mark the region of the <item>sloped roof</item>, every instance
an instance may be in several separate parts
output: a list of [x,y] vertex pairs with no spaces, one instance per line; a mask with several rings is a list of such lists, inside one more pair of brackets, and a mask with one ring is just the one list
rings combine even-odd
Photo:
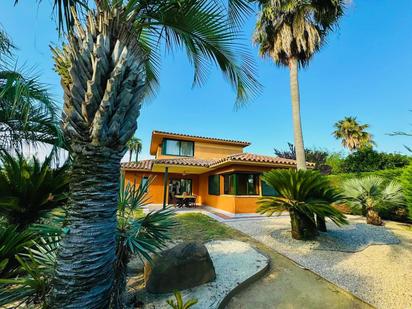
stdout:
[[[296,165],[296,160],[288,159],[283,158],[279,157],[260,155],[248,153],[240,153],[238,154],[230,155],[221,159],[217,160],[209,166],[212,167],[228,162],[247,162],[264,163],[273,164],[292,165],[290,166]],[[308,166],[314,166],[314,164],[312,163],[307,163]]]
[[122,163],[121,166],[124,169],[143,170],[151,171],[153,164],[155,160],[141,160],[143,161]]
[[[239,153],[215,160],[210,160],[190,158],[173,158],[163,159],[145,160],[137,162],[122,163],[122,169],[127,169],[148,171],[152,170],[154,164],[176,165],[183,166],[195,166],[211,168],[215,168],[221,165],[229,163],[240,163],[244,162],[257,163],[261,163],[271,165],[285,165],[296,166],[296,161],[294,160],[271,156],[260,155],[248,153]],[[314,163],[307,163],[308,167],[314,167]]]
[[244,146],[248,146],[252,143],[246,141],[242,141],[229,139],[216,138],[212,137],[208,137],[193,135],[176,133],[163,131],[154,130],[151,134],[157,134],[168,135],[176,137],[176,138],[183,137],[193,138],[206,140],[211,141],[223,142],[232,144],[236,144]]

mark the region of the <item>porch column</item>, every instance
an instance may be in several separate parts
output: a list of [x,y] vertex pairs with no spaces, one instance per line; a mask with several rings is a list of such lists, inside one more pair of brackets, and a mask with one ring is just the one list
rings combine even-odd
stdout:
[[163,209],[165,209],[166,208],[167,200],[168,182],[168,167],[165,167],[164,179],[164,183],[163,200]]

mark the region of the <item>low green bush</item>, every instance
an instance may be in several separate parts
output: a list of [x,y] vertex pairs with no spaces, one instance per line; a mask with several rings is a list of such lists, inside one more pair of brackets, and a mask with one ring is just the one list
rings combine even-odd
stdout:
[[[333,175],[326,176],[330,179],[331,184],[338,188],[341,188],[344,182],[349,179],[366,177],[367,176],[379,176],[385,179],[385,182],[389,182],[393,180],[397,181],[401,181],[403,173],[408,168],[393,168],[395,169],[390,169],[374,171],[370,172],[354,173],[344,173]],[[403,206],[389,207],[381,211],[380,215],[383,219],[388,220],[407,222],[409,221],[409,214],[407,205]],[[354,209],[351,212],[351,214],[356,215],[362,215],[361,211]]]

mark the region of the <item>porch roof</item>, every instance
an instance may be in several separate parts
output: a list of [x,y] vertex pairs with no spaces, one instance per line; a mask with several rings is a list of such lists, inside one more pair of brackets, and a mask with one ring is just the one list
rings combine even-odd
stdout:
[[[192,158],[175,158],[161,159],[145,160],[137,162],[123,163],[122,168],[126,170],[147,171],[161,172],[166,167],[174,167],[175,172],[201,173],[223,166],[234,164],[262,165],[274,167],[296,166],[296,161],[279,157],[268,156],[246,153],[239,153],[222,158],[209,160]],[[306,163],[309,168],[314,168],[314,163]]]

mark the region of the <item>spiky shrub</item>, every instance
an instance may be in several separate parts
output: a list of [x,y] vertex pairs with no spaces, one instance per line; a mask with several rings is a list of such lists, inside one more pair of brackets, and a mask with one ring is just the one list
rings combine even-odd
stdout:
[[368,224],[379,225],[383,224],[379,213],[384,209],[391,207],[401,206],[405,204],[405,200],[402,191],[402,187],[398,182],[394,181],[387,183],[385,181],[382,177],[376,176],[369,176],[361,178],[355,178],[345,181],[343,185],[343,193],[346,200],[349,205],[354,208],[362,211],[362,214],[366,216],[366,220]]
[[6,218],[9,224],[17,225],[19,229],[23,229],[29,225],[37,221],[43,215],[54,208],[63,206],[66,203],[68,191],[68,183],[69,179],[68,174],[69,165],[66,164],[61,167],[52,167],[53,154],[49,155],[42,163],[34,157],[30,160],[28,160],[18,153],[15,157],[5,152],[0,152],[1,167],[0,168],[0,215]]
[[184,301],[180,291],[175,291],[174,294],[175,300],[171,299],[167,300],[167,304],[173,309],[188,309],[198,303],[198,300],[196,299],[190,299],[185,302]]
[[69,215],[69,231],[62,239],[58,257],[53,299],[56,307],[73,307],[106,308],[110,301],[110,293],[113,287],[116,240],[116,212],[120,175],[120,161],[126,150],[126,144],[135,132],[142,102],[157,80],[153,65],[159,62],[159,46],[169,49],[173,46],[183,47],[195,68],[195,83],[203,82],[206,64],[216,64],[235,88],[239,99],[244,99],[257,87],[248,61],[238,64],[238,58],[243,52],[234,42],[237,32],[227,17],[225,8],[215,1],[194,1],[190,0],[172,1],[130,1],[94,0],[95,9],[88,11],[87,16],[74,20],[75,28],[68,34],[68,43],[60,50],[54,50],[57,71],[61,77],[64,94],[63,130],[73,158],[73,170],[70,187],[71,197]]
[[171,240],[170,235],[170,231],[176,224],[173,218],[173,212],[169,209],[154,211],[147,214],[143,215],[142,207],[149,203],[148,188],[152,182],[152,177],[145,185],[136,187],[136,183],[126,183],[124,175],[122,175],[120,185],[117,216],[117,233],[116,250],[115,279],[112,294],[111,306],[114,308],[123,308],[125,301],[125,297],[127,273],[127,266],[130,260],[133,256],[137,256],[143,261],[152,261],[151,255],[158,253],[161,249],[165,247],[166,243]]
[[410,220],[412,220],[412,164],[409,164],[405,169],[402,174],[400,180],[401,178],[401,183],[406,203],[408,210],[408,215]]
[[341,199],[341,195],[331,186],[327,178],[316,171],[308,171],[287,169],[289,170],[273,170],[263,174],[262,180],[275,189],[277,196],[261,197],[258,202],[259,205],[258,212],[269,216],[287,211],[290,215],[292,231],[292,238],[301,240],[312,239],[318,234],[316,224],[315,215],[324,218],[328,218],[338,225],[347,223],[344,215],[331,206]]

